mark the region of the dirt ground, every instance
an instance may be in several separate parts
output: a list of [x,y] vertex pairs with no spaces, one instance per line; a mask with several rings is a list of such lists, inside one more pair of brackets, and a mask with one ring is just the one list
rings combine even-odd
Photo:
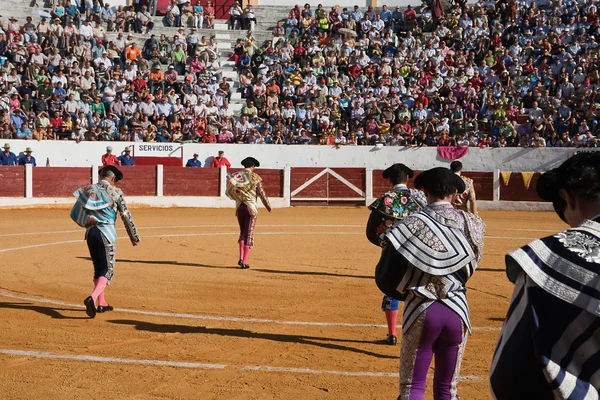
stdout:
[[[82,301],[92,290],[92,268],[82,232],[68,217],[68,210],[0,210],[2,271],[0,289],[0,399],[56,398],[60,399],[395,399],[398,393],[399,348],[376,343],[386,335],[385,318],[380,309],[381,297],[372,276],[380,252],[365,239],[364,228],[369,212],[364,208],[294,208],[259,214],[255,248],[250,255],[251,270],[237,269],[237,228],[233,210],[165,209],[135,209],[133,214],[143,239],[138,247],[131,246],[123,229],[119,231],[116,274],[107,291],[107,300],[118,309],[89,320],[84,313]],[[504,254],[534,239],[566,228],[552,213],[482,212],[487,228],[485,257],[467,287],[474,331],[467,345],[458,392],[464,400],[490,399],[487,376],[495,344],[513,289],[504,272]]]

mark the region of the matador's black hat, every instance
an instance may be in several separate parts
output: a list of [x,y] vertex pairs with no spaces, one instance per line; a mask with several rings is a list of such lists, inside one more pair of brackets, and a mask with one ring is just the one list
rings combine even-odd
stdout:
[[99,172],[100,176],[103,176],[103,173],[107,171],[111,171],[114,175],[115,176],[114,181],[117,182],[123,179],[123,173],[117,168],[114,166],[110,165],[102,168]]
[[393,177],[396,177],[402,173],[406,175],[408,178],[412,178],[414,175],[414,171],[402,163],[395,163],[382,172],[382,177],[385,179],[389,179]]
[[423,172],[415,179],[414,184],[415,188],[420,190],[422,189],[426,189],[431,192],[433,187],[444,187],[454,189],[459,193],[463,193],[466,189],[466,185],[462,178],[451,171],[450,169],[442,167],[437,167]]
[[536,186],[536,190],[539,197],[546,201],[552,202],[555,210],[559,217],[564,220],[564,209],[567,203],[560,197],[560,190],[565,189],[570,193],[585,199],[595,199],[600,193],[600,152],[583,152],[573,156],[559,166],[541,175]]
[[243,160],[242,161],[241,163],[244,168],[259,167],[260,167],[260,162],[256,159],[252,157],[248,157]]

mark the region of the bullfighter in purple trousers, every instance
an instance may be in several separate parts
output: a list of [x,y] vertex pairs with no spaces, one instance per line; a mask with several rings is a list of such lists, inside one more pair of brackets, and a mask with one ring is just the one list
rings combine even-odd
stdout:
[[472,276],[482,255],[485,225],[479,217],[464,211],[454,209],[451,202],[456,194],[465,192],[465,183],[447,168],[435,168],[424,172],[415,179],[415,188],[423,190],[427,198],[428,206],[400,221],[386,234],[387,243],[376,269],[376,281],[378,286],[386,295],[404,301],[400,365],[400,394],[397,400],[424,400],[428,370],[435,353],[435,369],[433,381],[434,400],[454,400],[458,398],[457,387],[459,372],[468,333],[471,329],[466,294],[466,282]]

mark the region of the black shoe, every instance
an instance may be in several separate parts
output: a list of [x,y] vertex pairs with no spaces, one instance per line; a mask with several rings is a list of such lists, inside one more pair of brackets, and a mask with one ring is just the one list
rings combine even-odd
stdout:
[[385,339],[385,343],[393,346],[397,344],[397,337],[393,335],[388,335],[387,339]]
[[95,317],[97,312],[96,309],[92,296],[88,296],[83,302],[86,307],[86,313],[90,318],[94,318]]
[[244,267],[243,261],[240,259],[238,262],[238,266],[243,269]]
[[110,305],[104,306],[99,305],[97,308],[97,311],[98,313],[102,313],[112,311],[115,309],[111,306]]
[[251,267],[247,264],[243,264],[243,262],[241,268],[244,269],[248,269]]

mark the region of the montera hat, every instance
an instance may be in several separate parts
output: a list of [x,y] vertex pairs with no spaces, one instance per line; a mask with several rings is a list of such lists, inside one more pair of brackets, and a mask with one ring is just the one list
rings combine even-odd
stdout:
[[98,173],[102,176],[105,172],[110,171],[115,175],[115,177],[114,181],[117,182],[123,179],[123,173],[117,168],[114,166],[110,165],[102,168]]
[[466,185],[462,178],[451,171],[450,169],[442,167],[437,167],[423,172],[415,179],[414,184],[415,188],[420,190],[424,189],[430,193],[441,195],[442,194],[447,195],[454,192],[463,193],[466,189]]
[[574,155],[558,167],[551,170],[541,175],[536,186],[536,190],[539,197],[546,201],[552,202],[555,210],[559,217],[564,221],[564,210],[566,206],[566,201],[561,197],[560,193],[561,189],[564,189],[573,195],[586,199],[592,199],[598,196],[600,192],[600,153],[594,152],[587,152]]
[[401,163],[395,163],[382,172],[382,176],[384,179],[388,179],[399,176],[402,172],[409,178],[413,178],[414,174],[413,170],[409,168],[405,165]]
[[243,160],[242,161],[241,163],[244,168],[256,167],[260,167],[260,164],[258,160],[252,157],[248,157]]

